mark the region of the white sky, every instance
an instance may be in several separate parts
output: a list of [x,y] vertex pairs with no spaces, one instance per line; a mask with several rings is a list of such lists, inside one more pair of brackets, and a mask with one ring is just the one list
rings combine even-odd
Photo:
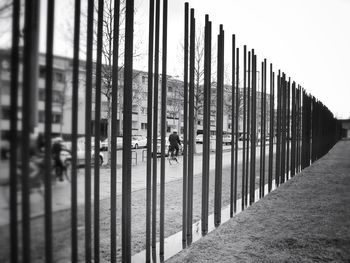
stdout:
[[[230,63],[231,35],[236,34],[237,45],[241,48],[245,45],[256,50],[259,61],[266,57],[268,62],[273,64],[276,71],[280,69],[309,92],[322,101],[337,117],[350,118],[350,87],[348,79],[350,72],[350,35],[349,31],[350,19],[350,0],[344,0],[214,0],[189,0],[190,6],[195,8],[196,23],[204,24],[204,15],[209,14],[210,19],[213,23],[213,42],[217,37],[219,24],[223,24],[225,32],[225,64]],[[169,36],[168,49],[176,52],[169,52],[168,65],[169,73],[182,75],[176,65],[182,60],[178,58],[181,53],[178,45],[183,38],[183,0],[169,0]],[[140,16],[147,17],[148,7],[148,1],[139,0],[140,4],[139,10]]]
[[[242,48],[245,43],[249,49],[254,48],[260,63],[263,58],[267,58],[268,63],[273,63],[275,72],[280,69],[309,92],[322,101],[338,118],[350,118],[350,86],[348,80],[350,72],[350,35],[349,31],[350,19],[350,0],[207,0],[189,0],[190,7],[195,9],[196,24],[204,25],[204,14],[209,14],[210,19],[213,23],[213,42],[217,39],[219,24],[223,24],[225,32],[225,65],[229,64],[231,60],[231,34],[236,34],[237,45]],[[184,0],[169,0],[168,57],[168,74],[182,76],[182,63],[180,43],[183,39],[183,14]],[[135,30],[136,40],[140,43],[140,52],[144,54],[144,58],[134,62],[135,68],[147,71],[148,25],[148,0],[135,0],[135,6],[137,10],[135,20],[137,24]],[[70,0],[57,1],[56,16],[55,53],[60,55],[71,56],[71,45],[60,31],[64,30],[67,19],[73,19],[74,9],[72,5],[66,5]],[[41,30],[45,33],[46,15],[46,1],[42,1]],[[44,51],[45,41],[42,37],[41,42],[41,50]]]

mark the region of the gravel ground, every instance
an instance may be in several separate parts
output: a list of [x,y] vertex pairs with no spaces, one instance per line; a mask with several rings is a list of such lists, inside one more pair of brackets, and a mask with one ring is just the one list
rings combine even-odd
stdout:
[[179,262],[350,262],[350,141],[340,141],[327,155],[322,158],[264,198],[230,220],[222,226],[172,258],[168,262],[172,263]]
[[[182,230],[182,179],[167,183],[165,191],[165,238]],[[66,262],[70,261],[70,210],[55,212],[53,218],[54,256],[55,262]],[[132,192],[132,254],[135,254],[145,249],[145,206],[146,192],[144,189]],[[110,252],[110,209],[110,199],[100,201],[100,234],[101,244],[100,249],[102,262],[109,262]],[[44,262],[44,222],[43,217],[32,218],[31,224],[32,238],[32,256],[33,262]],[[193,223],[200,220],[201,212],[201,175],[194,175],[194,198]],[[84,252],[85,243],[84,224],[84,206],[78,206],[78,220],[79,259],[83,262],[85,257]],[[230,191],[230,166],[223,167],[222,207],[229,205]],[[0,227],[1,242],[0,249],[0,262],[7,262],[9,247],[9,232],[8,227]],[[117,197],[117,233],[118,255],[120,258],[121,232],[121,196]],[[209,209],[209,214],[213,213],[214,203],[214,178],[215,172],[211,169],[210,178]],[[239,199],[241,195],[241,177],[239,177],[237,186]],[[258,158],[256,164],[257,176],[259,169],[259,159]],[[237,174],[241,175],[241,168],[239,165]],[[266,159],[266,175],[267,173],[267,167],[268,159]],[[256,181],[256,187],[258,187],[258,178]],[[159,220],[159,210],[157,216],[157,220]],[[159,235],[159,221],[157,231]]]

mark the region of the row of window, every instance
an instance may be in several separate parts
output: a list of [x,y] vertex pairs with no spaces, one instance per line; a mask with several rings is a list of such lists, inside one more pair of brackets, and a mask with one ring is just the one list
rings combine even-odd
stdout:
[[[56,90],[52,90],[52,102],[55,103],[63,103],[63,102],[64,96],[63,98],[62,92]],[[39,101],[45,101],[45,89],[41,89],[40,87],[38,94],[39,92],[38,97]]]
[[[65,76],[63,72],[59,72],[55,71],[53,74],[53,80],[58,82],[63,83],[65,82]],[[39,77],[45,79],[46,75],[46,70],[45,66],[40,66],[39,69]]]
[[[62,115],[59,113],[52,113],[52,123],[55,124],[60,124],[62,119]],[[45,123],[45,112],[43,111],[39,111],[38,119],[39,123]]]
[[[1,118],[4,120],[10,120],[10,106],[2,106],[1,111]],[[52,123],[57,124],[61,123],[62,117],[61,113],[54,113],[53,111],[52,116]],[[45,121],[45,111],[39,111],[38,118],[39,123],[44,123]]]

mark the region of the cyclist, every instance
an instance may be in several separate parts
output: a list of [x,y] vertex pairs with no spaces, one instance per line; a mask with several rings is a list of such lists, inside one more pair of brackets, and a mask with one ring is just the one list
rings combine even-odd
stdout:
[[64,141],[60,138],[54,138],[52,142],[52,157],[54,161],[54,165],[60,169],[61,169],[62,172],[58,174],[55,175],[59,177],[59,181],[63,181],[63,173],[66,173],[66,167],[63,163],[60,157],[61,153],[63,150],[62,141]]
[[177,158],[179,151],[179,147],[181,144],[180,139],[177,133],[177,130],[173,130],[173,132],[169,137],[169,141],[170,145],[169,147],[171,152],[174,152],[175,149],[175,153],[174,156],[176,156]]

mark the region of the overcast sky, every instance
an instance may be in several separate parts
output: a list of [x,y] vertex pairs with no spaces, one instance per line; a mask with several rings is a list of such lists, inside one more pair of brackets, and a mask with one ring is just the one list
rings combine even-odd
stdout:
[[[245,45],[256,50],[259,62],[265,57],[269,63],[273,63],[275,71],[280,69],[308,91],[327,105],[336,116],[344,118],[350,118],[350,87],[349,83],[350,71],[350,0],[214,0],[190,0],[190,7],[195,8],[196,23],[204,24],[204,15],[208,13],[213,24],[213,40],[215,40],[218,33],[219,24],[223,24],[226,36],[225,51],[225,64],[230,63],[231,33],[236,35],[237,43],[241,48]],[[179,60],[179,43],[183,38],[183,0],[169,0],[169,50],[177,50],[177,52],[169,52],[169,58],[168,71],[180,75],[179,70],[176,66]],[[147,17],[148,7],[148,1],[138,1],[144,4],[139,4],[140,16]]]
[[[216,41],[219,25],[223,23],[225,32],[225,64],[230,65],[231,35],[235,33],[238,46],[247,45],[248,49],[254,48],[260,62],[265,57],[269,63],[273,63],[275,72],[280,69],[309,92],[326,104],[337,117],[344,118],[350,118],[350,86],[348,81],[350,73],[350,0],[206,0],[189,0],[190,7],[195,9],[196,24],[203,26],[205,14],[209,14],[210,19],[213,23],[213,41]],[[183,24],[184,0],[169,0],[168,74],[176,76],[183,76],[180,43],[183,39]],[[148,0],[135,0],[136,14],[135,38],[139,44],[139,52],[145,55],[134,63],[136,69],[147,70],[148,28]],[[72,5],[67,4],[70,0],[56,1],[56,16],[55,53],[60,55],[71,56],[72,52],[71,44],[64,35],[66,20],[73,19],[74,9]],[[45,33],[46,15],[45,17],[46,3],[42,0],[41,30]],[[41,51],[44,51],[45,40],[42,36],[41,43]],[[3,41],[0,45],[5,46]]]

